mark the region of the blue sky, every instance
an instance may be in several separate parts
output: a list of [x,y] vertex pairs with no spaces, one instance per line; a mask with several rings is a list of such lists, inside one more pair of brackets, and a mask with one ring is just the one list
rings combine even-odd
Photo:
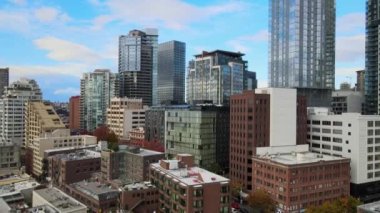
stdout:
[[[159,42],[174,40],[184,41],[187,45],[187,60],[191,59],[193,55],[205,50],[221,49],[246,53],[245,59],[248,60],[250,70],[257,72],[259,86],[264,88],[267,84],[268,62],[268,0],[151,0],[32,0],[0,0],[0,67],[9,67],[11,82],[21,77],[35,78],[44,92],[44,99],[55,101],[67,101],[70,96],[79,94],[79,82],[82,73],[92,71],[96,68],[107,68],[117,73],[117,65],[118,35],[126,34],[132,29],[142,29],[148,27],[154,27],[159,29]],[[365,20],[365,0],[337,0],[336,76],[336,85],[343,81],[355,83],[355,71],[364,68]]]

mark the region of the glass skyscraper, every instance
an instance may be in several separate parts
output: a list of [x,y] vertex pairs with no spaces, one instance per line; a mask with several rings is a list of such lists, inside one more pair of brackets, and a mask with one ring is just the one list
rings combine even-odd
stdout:
[[244,85],[243,77],[248,63],[241,58],[245,54],[218,50],[211,52],[204,52],[201,54],[195,56],[195,60],[189,63],[189,69],[187,77],[187,103],[194,104],[200,101],[208,101],[219,105],[224,104],[228,105],[230,96],[237,93],[241,93],[243,91]]
[[5,87],[9,85],[9,68],[0,68],[0,100],[4,92],[5,88]]
[[335,79],[335,23],[336,15],[335,0],[270,0],[270,19],[269,23],[270,35],[269,64],[269,87],[299,88],[299,91],[308,97],[308,104],[312,105],[316,102],[324,101],[328,104],[326,100],[310,100],[310,98],[324,98],[324,95],[328,95],[334,89]]
[[378,57],[380,45],[379,44],[380,17],[379,8],[379,0],[367,0],[366,15],[366,31],[365,64],[365,81],[364,85],[365,95],[365,103],[364,110],[365,114],[379,114],[380,110],[379,103],[379,61]]
[[116,79],[115,75],[108,70],[98,69],[91,73],[84,73],[81,80],[80,111],[80,127],[82,130],[93,131],[98,127],[106,124],[106,117],[107,107],[109,106],[111,98],[115,96],[115,83]]
[[137,98],[143,98],[143,105],[153,105],[158,104],[157,93],[157,64],[158,56],[157,58],[158,44],[158,33],[157,29],[145,29],[144,31],[136,30],[130,31],[128,35],[123,35],[119,37],[119,74],[118,76],[119,80],[118,84],[120,97]]
[[159,103],[171,103],[180,104],[185,102],[185,69],[186,45],[184,42],[176,41],[169,41],[164,43],[159,44],[158,53],[158,82],[157,86],[158,90],[158,98]]

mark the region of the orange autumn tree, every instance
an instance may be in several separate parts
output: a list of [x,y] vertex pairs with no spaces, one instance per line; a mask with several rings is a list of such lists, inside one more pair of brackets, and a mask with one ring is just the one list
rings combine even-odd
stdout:
[[357,206],[362,204],[361,203],[358,199],[351,197],[342,197],[333,201],[329,201],[325,202],[320,206],[313,206],[307,209],[305,213],[356,213],[357,211]]
[[276,203],[272,198],[270,194],[264,190],[260,189],[258,189],[249,194],[248,200],[247,200],[250,207],[254,210],[264,213],[272,213],[276,211]]

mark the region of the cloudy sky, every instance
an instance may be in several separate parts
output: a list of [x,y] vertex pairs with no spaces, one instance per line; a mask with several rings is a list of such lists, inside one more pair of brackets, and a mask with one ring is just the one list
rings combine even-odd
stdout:
[[[249,69],[257,72],[260,87],[267,86],[268,60],[268,0],[125,0],[0,0],[0,67],[9,67],[11,82],[21,77],[35,78],[44,92],[44,99],[55,101],[67,101],[70,96],[79,94],[79,81],[82,73],[92,71],[96,68],[107,68],[117,73],[117,65],[118,35],[126,34],[132,29],[142,29],[148,27],[155,27],[159,29],[159,42],[174,40],[184,41],[187,45],[187,60],[191,59],[193,55],[203,50],[221,49],[246,53],[245,59],[249,61]],[[355,83],[355,71],[364,68],[365,20],[365,0],[336,0],[337,8],[336,69],[336,85],[343,81]]]

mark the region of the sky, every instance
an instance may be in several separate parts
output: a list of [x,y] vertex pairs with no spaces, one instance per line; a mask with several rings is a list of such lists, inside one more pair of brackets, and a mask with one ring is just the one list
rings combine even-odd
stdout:
[[[117,73],[118,41],[119,35],[125,35],[131,30],[152,27],[159,29],[159,43],[174,40],[186,42],[186,60],[188,61],[203,50],[210,51],[218,49],[245,53],[244,59],[248,61],[249,69],[257,73],[259,87],[266,87],[268,80],[268,0],[111,0],[0,0],[0,67],[10,67],[10,82],[23,77],[36,79],[43,92],[44,99],[52,101],[68,101],[70,96],[79,95],[80,78],[84,72],[91,72],[97,68],[105,68]],[[336,0],[336,86],[345,81],[354,85],[356,81],[355,70],[364,69],[365,29],[365,0]]]

